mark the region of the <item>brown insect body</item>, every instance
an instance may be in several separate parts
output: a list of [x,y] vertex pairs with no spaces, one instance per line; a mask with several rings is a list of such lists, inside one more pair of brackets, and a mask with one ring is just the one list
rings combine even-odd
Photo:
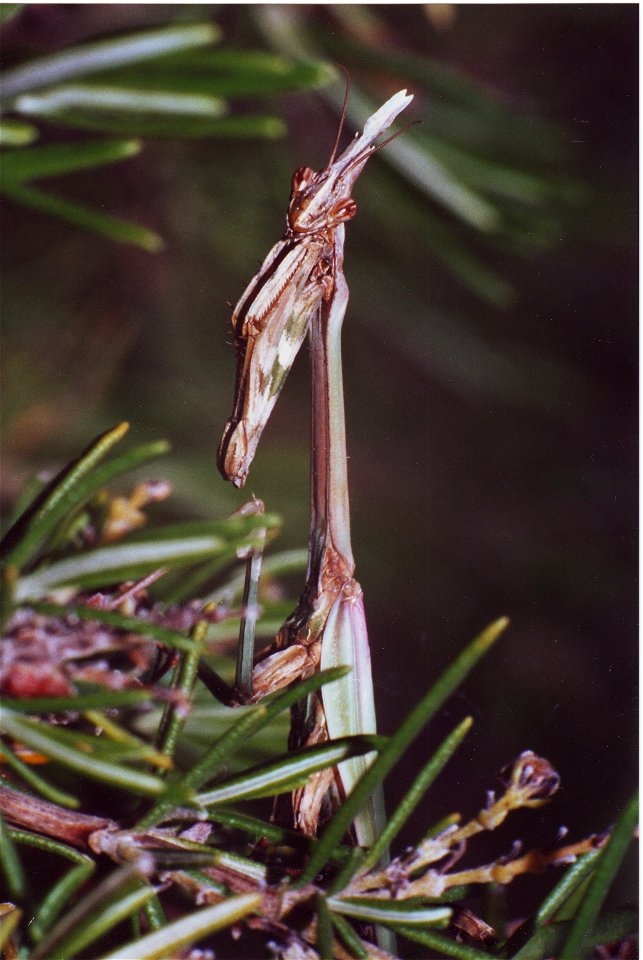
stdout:
[[236,359],[235,403],[233,413],[225,427],[218,454],[218,466],[223,476],[239,488],[243,486],[264,427],[308,328],[310,313],[316,309],[325,291],[318,283],[316,268],[333,249],[325,241],[307,237],[305,241],[282,240],[273,247],[234,311],[232,321]]
[[336,232],[338,227],[354,216],[357,208],[352,196],[353,186],[369,158],[383,144],[375,145],[374,141],[411,99],[402,90],[368,120],[362,135],[356,137],[343,153],[335,160],[336,144],[328,163],[320,172],[304,165],[293,173],[284,237],[271,250],[234,309],[232,324],[237,363],[234,410],[225,427],[218,453],[218,466],[223,476],[239,488],[243,486],[263,430],[287,375],[307,332],[312,314],[332,296],[336,269]]
[[[351,219],[356,213],[356,204],[349,193],[339,199],[334,199],[340,192],[338,188],[343,185],[341,175],[332,178],[328,167],[318,173],[306,166],[297,169],[293,175],[291,185],[291,194],[287,217],[287,235],[309,235],[334,230],[338,224]],[[328,232],[328,240],[332,243],[332,236]],[[346,188],[350,189],[347,183]]]
[[[235,406],[220,443],[218,462],[221,473],[239,487],[243,486],[263,429],[306,333],[310,330],[312,395],[311,469],[311,520],[306,584],[297,607],[252,673],[253,701],[317,670],[349,665],[352,670],[294,709],[290,746],[310,745],[359,733],[372,734],[376,730],[369,648],[361,588],[354,578],[354,561],[351,547],[341,357],[341,332],[349,291],[343,272],[344,225],[357,211],[351,190],[370,156],[384,144],[375,142],[412,99],[404,90],[394,95],[366,122],[363,132],[335,159],[339,133],[328,164],[318,173],[305,165],[293,173],[284,238],[274,246],[237,305],[232,318],[237,361]],[[293,796],[294,825],[312,836],[341,799],[346,796],[374,758],[371,754],[347,759],[338,766],[315,773]],[[354,822],[358,843],[371,845],[383,820],[375,796]]]

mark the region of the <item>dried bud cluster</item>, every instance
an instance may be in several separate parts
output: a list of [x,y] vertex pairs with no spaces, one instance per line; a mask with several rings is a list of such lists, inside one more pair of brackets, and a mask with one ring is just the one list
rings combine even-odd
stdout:
[[498,776],[507,790],[512,790],[520,800],[520,806],[538,806],[550,799],[560,786],[560,778],[557,772],[547,760],[538,756],[532,750],[524,750],[513,764],[502,769]]

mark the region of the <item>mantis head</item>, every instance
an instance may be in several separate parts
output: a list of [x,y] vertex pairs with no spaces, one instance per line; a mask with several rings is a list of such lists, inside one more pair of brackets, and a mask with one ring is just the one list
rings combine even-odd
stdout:
[[302,236],[333,228],[355,216],[357,206],[351,195],[354,183],[371,155],[393,139],[396,134],[379,144],[374,143],[382,132],[386,130],[397,116],[412,101],[412,96],[401,90],[391,98],[366,122],[363,134],[355,139],[339,157],[335,157],[346,106],[345,102],[335,145],[330,158],[325,168],[317,172],[306,166],[299,167],[292,176],[291,193],[287,216],[288,231],[293,234]]

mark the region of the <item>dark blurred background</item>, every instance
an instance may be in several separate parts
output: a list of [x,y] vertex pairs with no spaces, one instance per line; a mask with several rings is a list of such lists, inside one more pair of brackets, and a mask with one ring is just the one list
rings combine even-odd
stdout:
[[[473,815],[498,769],[527,746],[549,758],[562,775],[563,790],[549,807],[512,824],[506,838],[546,843],[564,823],[573,839],[614,822],[636,780],[636,656],[637,122],[637,5],[631,4],[300,6],[57,5],[29,5],[2,32],[6,65],[83,41],[176,20],[213,19],[223,30],[221,46],[345,64],[357,95],[376,107],[403,85],[416,95],[408,118],[424,120],[369,164],[355,190],[359,214],[347,228],[346,273],[351,292],[344,347],[354,551],[367,604],[381,729],[389,733],[463,645],[493,618],[509,615],[511,629],[448,706],[389,785],[389,805],[400,795],[425,753],[468,712],[477,722],[403,840],[454,808]],[[3,204],[3,504],[9,506],[32,471],[63,464],[95,434],[121,419],[130,419],[136,441],[169,437],[172,457],[153,468],[176,483],[166,515],[220,517],[245,500],[215,472],[215,450],[232,402],[234,364],[228,325],[230,309],[283,227],[291,171],[300,164],[322,167],[332,145],[343,88],[340,79],[318,90],[266,97],[260,108],[287,121],[283,140],[150,137],[139,156],[117,165],[58,179],[57,193],[156,229],[167,245],[155,254],[114,243],[8,201]],[[279,547],[306,545],[308,374],[304,349],[262,442],[247,488],[285,518]],[[61,141],[55,123],[42,124],[40,143]],[[240,98],[232,112],[252,110],[257,104]],[[412,157],[392,149],[406,143],[417,151]],[[87,132],[65,131],[64,139],[88,137]]]

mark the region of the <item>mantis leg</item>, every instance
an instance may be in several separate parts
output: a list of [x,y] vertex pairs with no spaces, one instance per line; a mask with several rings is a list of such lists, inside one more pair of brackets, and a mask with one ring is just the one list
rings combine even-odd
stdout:
[[[337,227],[330,296],[322,301],[311,319],[312,413],[311,442],[311,522],[306,585],[297,609],[281,629],[275,645],[276,650],[255,668],[254,693],[255,697],[291,681],[298,670],[303,677],[323,668],[349,664],[352,673],[328,686],[293,711],[292,746],[310,745],[345,735],[375,732],[374,698],[368,641],[361,589],[354,577],[354,562],[351,545],[341,353],[341,330],[349,294],[343,271],[343,225]],[[323,771],[293,794],[295,825],[310,835],[316,834],[321,821],[352,788],[373,757],[346,760],[336,771]],[[381,803],[363,811],[355,824],[358,843],[370,846],[382,825]]]

